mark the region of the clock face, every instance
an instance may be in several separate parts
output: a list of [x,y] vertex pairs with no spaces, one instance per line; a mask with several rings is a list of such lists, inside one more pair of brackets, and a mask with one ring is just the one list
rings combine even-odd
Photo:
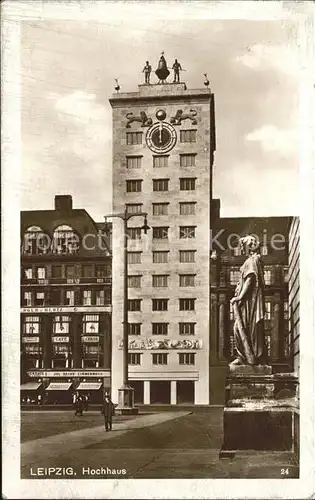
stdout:
[[148,146],[153,152],[158,153],[165,153],[171,150],[175,146],[177,138],[175,130],[173,126],[165,122],[160,122],[155,124],[150,127],[147,133],[146,140]]

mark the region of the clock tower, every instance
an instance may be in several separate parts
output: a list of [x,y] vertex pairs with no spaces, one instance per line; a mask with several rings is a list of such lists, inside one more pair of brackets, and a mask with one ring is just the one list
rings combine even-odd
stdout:
[[[212,175],[215,147],[215,129],[214,96],[209,88],[188,89],[185,83],[179,81],[180,63],[174,62],[174,83],[167,83],[169,73],[163,53],[156,69],[157,82],[150,83],[151,66],[148,60],[144,69],[146,83],[138,86],[138,92],[116,93],[110,98],[113,114],[113,213],[130,213],[135,215],[128,222],[128,252],[127,263],[128,283],[129,383],[134,389],[135,403],[152,404],[211,404],[209,393],[210,325],[210,211],[212,195]],[[124,285],[124,234],[123,221],[113,218],[112,359],[112,398],[116,403],[118,391],[123,382],[123,351],[122,347],[124,312],[123,307]],[[141,230],[144,218],[135,214],[147,212],[147,221],[150,228],[145,235]]]

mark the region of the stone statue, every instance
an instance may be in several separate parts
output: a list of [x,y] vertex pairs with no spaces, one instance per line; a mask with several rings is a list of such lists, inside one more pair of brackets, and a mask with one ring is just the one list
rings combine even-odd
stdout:
[[158,67],[156,71],[155,72],[159,80],[158,84],[159,83],[164,83],[164,80],[166,80],[170,73],[168,69],[166,60],[164,56],[164,52],[162,52],[160,59],[158,63]]
[[234,327],[234,334],[237,357],[230,365],[256,365],[263,364],[264,360],[264,327],[263,323],[264,315],[264,299],[263,294],[264,282],[261,258],[257,250],[260,244],[255,237],[249,235],[240,239],[240,245],[242,254],[249,255],[240,269],[240,280],[236,288],[235,295],[231,300],[233,307],[235,320]]
[[178,62],[176,58],[175,61],[172,67],[172,68],[174,71],[174,78],[173,83],[179,83],[180,81],[180,71],[182,71],[182,68],[179,62]]
[[146,65],[144,67],[142,72],[144,72],[145,76],[145,84],[150,84],[150,76],[152,69],[151,64],[150,66],[149,61],[146,61]]

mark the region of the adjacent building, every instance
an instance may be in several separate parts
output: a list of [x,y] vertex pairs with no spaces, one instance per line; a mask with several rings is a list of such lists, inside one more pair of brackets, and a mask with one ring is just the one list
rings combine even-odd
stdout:
[[299,248],[300,242],[300,220],[297,216],[290,219],[289,234],[289,275],[288,279],[289,283],[289,332],[288,341],[290,348],[291,355],[293,359],[293,366],[296,373],[299,374],[300,360],[299,344],[300,332],[300,252]]
[[84,209],[73,209],[71,195],[55,196],[55,210],[22,211],[21,216],[21,360],[22,398],[34,399],[39,392],[46,402],[70,402],[72,392],[77,388],[90,394],[92,402],[100,399],[103,388],[110,388],[111,350],[111,264],[110,237],[103,233],[101,224],[96,223]]

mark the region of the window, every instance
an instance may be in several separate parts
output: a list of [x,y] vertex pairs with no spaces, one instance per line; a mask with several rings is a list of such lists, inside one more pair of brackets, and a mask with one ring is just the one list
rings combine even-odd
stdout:
[[235,317],[234,319],[234,308],[232,304],[230,302],[229,307],[229,317],[230,321],[234,321]]
[[132,276],[128,276],[128,287],[131,288],[140,288],[141,286],[141,275],[134,275]]
[[141,299],[129,299],[128,302],[128,311],[141,311]]
[[98,314],[96,315],[83,315],[83,334],[98,334],[99,330],[99,316]]
[[127,145],[133,145],[142,144],[142,132],[127,132],[126,135],[126,141]]
[[50,295],[50,305],[61,305],[61,292],[60,288],[58,288],[56,289],[55,287],[51,290]]
[[23,297],[23,305],[27,307],[33,306],[32,305],[32,292],[24,292]]
[[131,365],[140,365],[141,363],[141,353],[128,353],[128,364]]
[[168,309],[168,299],[152,299],[152,310],[155,311],[167,311]]
[[75,270],[74,265],[67,265],[66,264],[65,269],[66,278],[74,278],[75,276]]
[[99,306],[104,306],[105,304],[105,291],[103,290],[96,290],[95,295],[96,305]]
[[32,268],[28,268],[24,269],[24,275],[25,279],[32,279],[33,277],[33,272]]
[[195,202],[183,202],[179,204],[180,206],[180,215],[193,215],[195,214],[196,204]]
[[179,364],[182,365],[195,365],[195,353],[179,353]]
[[88,306],[92,305],[92,294],[91,290],[83,290],[83,305]]
[[153,214],[154,216],[167,215],[168,213],[168,207],[169,203],[154,203],[152,204]]
[[156,168],[168,167],[168,156],[154,156],[153,159],[153,167]]
[[111,277],[111,265],[109,264],[104,264],[100,265],[96,265],[96,277],[99,278],[107,277]]
[[196,251],[194,250],[182,250],[179,252],[180,258],[180,262],[183,263],[190,263],[195,262],[195,257]]
[[268,255],[268,245],[263,245],[261,248],[261,255]]
[[180,142],[196,142],[196,130],[181,130],[180,133]]
[[70,318],[69,316],[55,316],[53,320],[53,333],[56,334],[60,334],[64,335],[65,334],[69,334],[69,330]]
[[44,292],[36,292],[35,297],[35,301],[34,305],[37,306],[44,306],[45,304],[45,296]]
[[180,190],[195,190],[196,182],[196,178],[180,178]]
[[265,314],[264,319],[267,320],[271,320],[272,318],[272,305],[270,301],[265,301]]
[[289,318],[289,305],[287,301],[285,301],[284,304],[284,320],[288,320]]
[[83,265],[83,277],[86,278],[90,278],[94,276],[93,270],[93,266],[91,265]]
[[131,157],[127,157],[127,168],[130,169],[141,168],[141,156],[135,156]]
[[154,227],[153,230],[153,239],[168,239],[168,227]]
[[153,257],[153,263],[167,263],[168,261],[168,257],[169,251],[153,251],[152,255]]
[[128,335],[141,335],[141,323],[128,323]]
[[179,231],[179,237],[182,239],[195,238],[195,230],[196,226],[180,226]]
[[40,279],[45,279],[46,277],[46,268],[42,267],[38,267],[36,271],[37,271],[37,278]]
[[44,233],[40,227],[36,226],[30,226],[26,231],[24,235],[23,249],[23,253],[28,254],[42,254],[47,253],[50,245],[50,238]]
[[195,305],[196,299],[186,298],[184,299],[179,299],[179,310],[186,311],[191,311],[195,310]]
[[195,162],[196,154],[181,154],[180,157],[180,166],[183,167],[191,167],[195,166]]
[[[58,265],[52,265],[52,278],[61,278],[62,276],[62,266]],[[72,265],[71,267],[73,267]]]
[[153,182],[153,191],[168,191],[169,189],[169,179],[154,179]]
[[128,252],[127,256],[128,262],[128,264],[141,264],[141,256],[142,252],[138,251],[134,252]]
[[152,335],[167,335],[168,333],[168,323],[152,323]]
[[38,335],[40,330],[40,318],[37,316],[26,316],[24,320],[23,329],[23,333],[29,335]]
[[181,274],[183,275],[179,275],[179,286],[182,287],[186,287],[195,286],[195,275],[193,274]]
[[239,281],[240,277],[240,271],[238,270],[230,270],[229,273],[229,279],[230,285],[237,285]]
[[66,293],[66,300],[65,298],[66,305],[70,306],[74,306],[74,290],[67,290]]
[[167,365],[168,363],[168,354],[166,353],[154,353],[156,354],[152,354],[152,363],[155,365]]
[[189,322],[180,322],[179,325],[179,334],[182,335],[195,335],[195,323]]
[[127,180],[126,183],[126,192],[130,193],[133,192],[141,192],[142,190],[142,180]]
[[152,286],[155,287],[167,287],[168,285],[168,275],[153,275],[152,278]]
[[126,204],[126,209],[128,214],[135,214],[141,212],[142,212],[143,206],[142,202],[141,204]]
[[264,270],[264,280],[266,285],[270,285],[271,283],[271,270]]
[[141,228],[139,227],[135,227],[133,228],[129,228],[128,227],[127,232],[129,239],[136,240],[141,239]]
[[77,235],[71,227],[67,225],[62,225],[57,227],[54,231],[53,238],[53,244],[52,248],[54,253],[59,254],[72,254],[76,253],[79,249],[79,239]]

